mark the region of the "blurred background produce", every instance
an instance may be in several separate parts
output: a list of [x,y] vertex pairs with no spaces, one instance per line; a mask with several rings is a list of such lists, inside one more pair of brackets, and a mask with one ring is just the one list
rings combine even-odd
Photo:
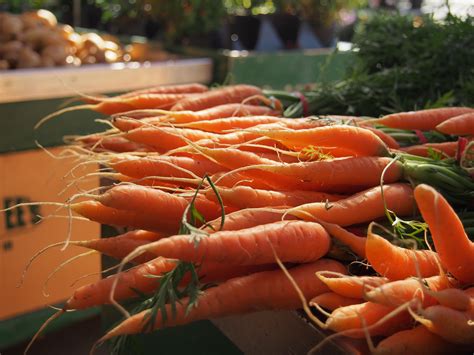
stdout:
[[125,56],[118,40],[111,36],[101,36],[95,33],[87,32],[79,34],[69,25],[58,23],[56,16],[48,10],[41,9],[25,12],[21,14],[0,13],[0,69],[13,69],[62,66],[78,66],[82,64],[109,63],[130,59],[130,55]]

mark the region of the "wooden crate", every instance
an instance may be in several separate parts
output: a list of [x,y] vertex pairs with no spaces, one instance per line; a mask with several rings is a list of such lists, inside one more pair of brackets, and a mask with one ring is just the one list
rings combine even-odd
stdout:
[[[68,236],[69,222],[67,218],[53,218],[42,219],[37,216],[63,215],[67,217],[67,209],[58,210],[58,206],[30,205],[0,213],[0,289],[2,289],[0,307],[0,349],[14,340],[6,336],[11,333],[8,321],[24,314],[42,309],[47,305],[61,303],[72,294],[71,283],[82,275],[99,272],[101,267],[99,255],[87,256],[68,265],[54,276],[48,284],[49,297],[45,297],[42,291],[43,285],[49,274],[60,264],[67,259],[84,251],[84,249],[72,246],[61,252],[59,248],[48,251],[33,262],[21,287],[17,287],[24,269],[31,257],[42,248],[52,243],[63,241]],[[0,155],[0,194],[1,208],[7,208],[17,204],[43,201],[54,202],[64,202],[65,197],[59,195],[68,181],[63,178],[76,163],[71,159],[55,159],[39,149]],[[72,221],[72,235],[74,239],[88,239],[99,238],[101,228],[96,224],[83,221]],[[99,186],[98,178],[92,178],[80,184],[81,188],[88,190]],[[79,282],[76,286],[100,279],[96,275]],[[90,165],[80,172],[82,173],[93,172],[96,167]],[[64,149],[60,147],[51,149],[51,153],[57,155]],[[33,326],[26,324],[31,331],[36,330],[37,323]],[[73,186],[68,193],[79,192]]]

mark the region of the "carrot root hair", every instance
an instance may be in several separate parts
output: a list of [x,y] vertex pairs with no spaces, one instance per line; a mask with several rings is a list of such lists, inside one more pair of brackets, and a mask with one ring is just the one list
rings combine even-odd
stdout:
[[48,318],[42,325],[38,330],[30,341],[25,349],[23,354],[26,355],[36,340],[44,329],[53,321],[58,318],[64,313],[65,313],[65,310],[61,309]]

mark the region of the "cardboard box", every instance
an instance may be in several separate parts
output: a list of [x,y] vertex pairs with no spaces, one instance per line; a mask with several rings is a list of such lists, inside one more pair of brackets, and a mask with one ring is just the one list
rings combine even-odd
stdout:
[[[73,256],[85,252],[83,248],[71,246],[61,252],[59,247],[47,251],[33,262],[21,288],[17,287],[24,269],[29,259],[38,251],[49,244],[64,241],[68,235],[69,223],[68,218],[58,218],[51,215],[68,216],[67,209],[49,205],[25,205],[12,210],[0,213],[0,289],[2,290],[0,298],[0,321],[4,320],[63,301],[69,297],[74,289],[70,285],[82,275],[100,272],[100,258],[98,254],[86,256],[72,262],[59,271],[48,283],[49,298],[44,296],[42,290],[45,281],[50,273],[65,260]],[[77,162],[72,159],[55,159],[49,156],[44,151],[36,150],[0,155],[0,208],[7,208],[17,204],[43,201],[54,202],[63,202],[70,196],[78,192],[77,187],[73,185],[64,195],[59,195],[69,181],[63,178]],[[77,240],[98,238],[100,234],[100,225],[92,222],[74,220],[72,224],[72,238]],[[93,189],[99,186],[98,177],[80,183],[80,187],[85,190]],[[96,170],[97,166],[90,165],[78,170],[76,177]],[[99,279],[99,274],[80,281],[75,287]],[[57,156],[64,148],[57,147],[49,151]],[[38,215],[45,217],[51,216],[42,220]]]

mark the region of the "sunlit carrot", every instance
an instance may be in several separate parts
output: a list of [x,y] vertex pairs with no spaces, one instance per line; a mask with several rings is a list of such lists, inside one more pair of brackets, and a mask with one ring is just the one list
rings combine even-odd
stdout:
[[[387,147],[380,138],[371,131],[367,129],[353,126],[343,125],[334,125],[301,130],[265,130],[255,127],[255,131],[265,136],[279,141],[291,149],[298,150],[310,145],[319,147],[329,151],[334,156],[347,156],[346,150],[352,152],[352,156],[389,156]],[[340,149],[344,150],[339,154]]]
[[342,296],[349,298],[362,299],[368,291],[375,287],[378,287],[390,281],[387,278],[375,276],[349,276],[342,274],[337,274],[323,271],[317,273],[317,277],[328,286],[330,290]]
[[281,261],[300,263],[315,261],[325,255],[329,250],[331,242],[328,234],[319,224],[300,221],[284,221],[233,231],[222,231],[213,233],[208,237],[200,237],[198,243],[192,243],[196,236],[178,235],[166,238],[139,248],[129,256],[137,255],[141,252],[148,251],[156,255],[188,261],[198,262],[202,260],[238,265],[265,264],[274,262],[273,246]]
[[470,112],[457,116],[453,117],[447,120],[436,126],[436,130],[446,134],[459,135],[463,136],[465,135],[470,136],[474,136],[474,112]]
[[[373,233],[371,224],[368,233],[366,247],[366,252],[367,258],[372,267],[381,275],[391,280],[397,280],[404,279],[411,276],[416,276],[427,277],[439,274],[439,264],[438,255],[434,252],[427,250],[414,250],[402,248],[394,245],[377,234]],[[416,271],[419,267],[419,273]]]
[[289,213],[305,220],[311,220],[311,215],[318,219],[344,226],[373,221],[378,218],[385,216],[385,207],[400,216],[410,215],[414,212],[415,206],[413,195],[413,190],[409,184],[387,184],[381,188],[377,186],[367,190],[362,191],[346,198],[335,201],[331,203],[325,202],[318,202],[301,205],[289,210]]
[[[217,287],[208,289],[200,296],[198,305],[186,313],[187,299],[176,305],[177,309],[175,316],[164,322],[160,313],[158,315],[152,329],[175,326],[192,322],[197,320],[221,317],[236,314],[240,314],[269,309],[294,309],[300,306],[301,301],[293,286],[285,275],[279,270],[256,273],[248,276],[230,280]],[[321,270],[330,270],[340,272],[345,272],[345,266],[335,261],[327,259],[323,259],[313,263],[301,265],[289,270],[291,275],[302,291],[304,296],[310,299],[323,292],[327,292],[327,288],[317,280],[314,280],[314,272]],[[144,311],[129,318],[107,333],[100,341],[124,334],[133,334],[143,331],[144,321],[148,315],[148,311]],[[169,315],[170,306],[166,310]]]
[[414,193],[418,207],[424,219],[428,224],[436,250],[442,263],[451,274],[459,280],[468,284],[474,282],[474,243],[471,242],[465,233],[463,225],[457,214],[442,195],[433,188],[425,184],[420,184],[415,188]]
[[[309,202],[332,201],[336,201],[345,197],[342,195],[330,194],[312,191],[303,191],[299,190],[287,191],[277,191],[257,189],[246,186],[237,186],[232,188],[218,188],[219,194],[224,203],[239,208],[253,208],[273,206],[298,206]],[[218,201],[215,194],[211,189],[205,192],[206,197],[214,201]]]
[[172,108],[173,111],[182,111],[184,110],[197,111],[220,105],[232,103],[241,103],[247,98],[258,95],[262,95],[262,91],[257,87],[249,85],[234,85],[232,86],[224,87],[212,90],[206,93],[201,94],[193,98],[182,100],[175,104]]
[[[379,119],[373,120],[374,123],[381,124],[389,127],[403,129],[416,129],[424,131],[432,130],[436,129],[436,126],[449,118],[474,111],[474,109],[466,107],[446,107],[442,108],[439,108],[415,111],[396,113],[385,116]],[[366,124],[369,121],[365,121]]]

